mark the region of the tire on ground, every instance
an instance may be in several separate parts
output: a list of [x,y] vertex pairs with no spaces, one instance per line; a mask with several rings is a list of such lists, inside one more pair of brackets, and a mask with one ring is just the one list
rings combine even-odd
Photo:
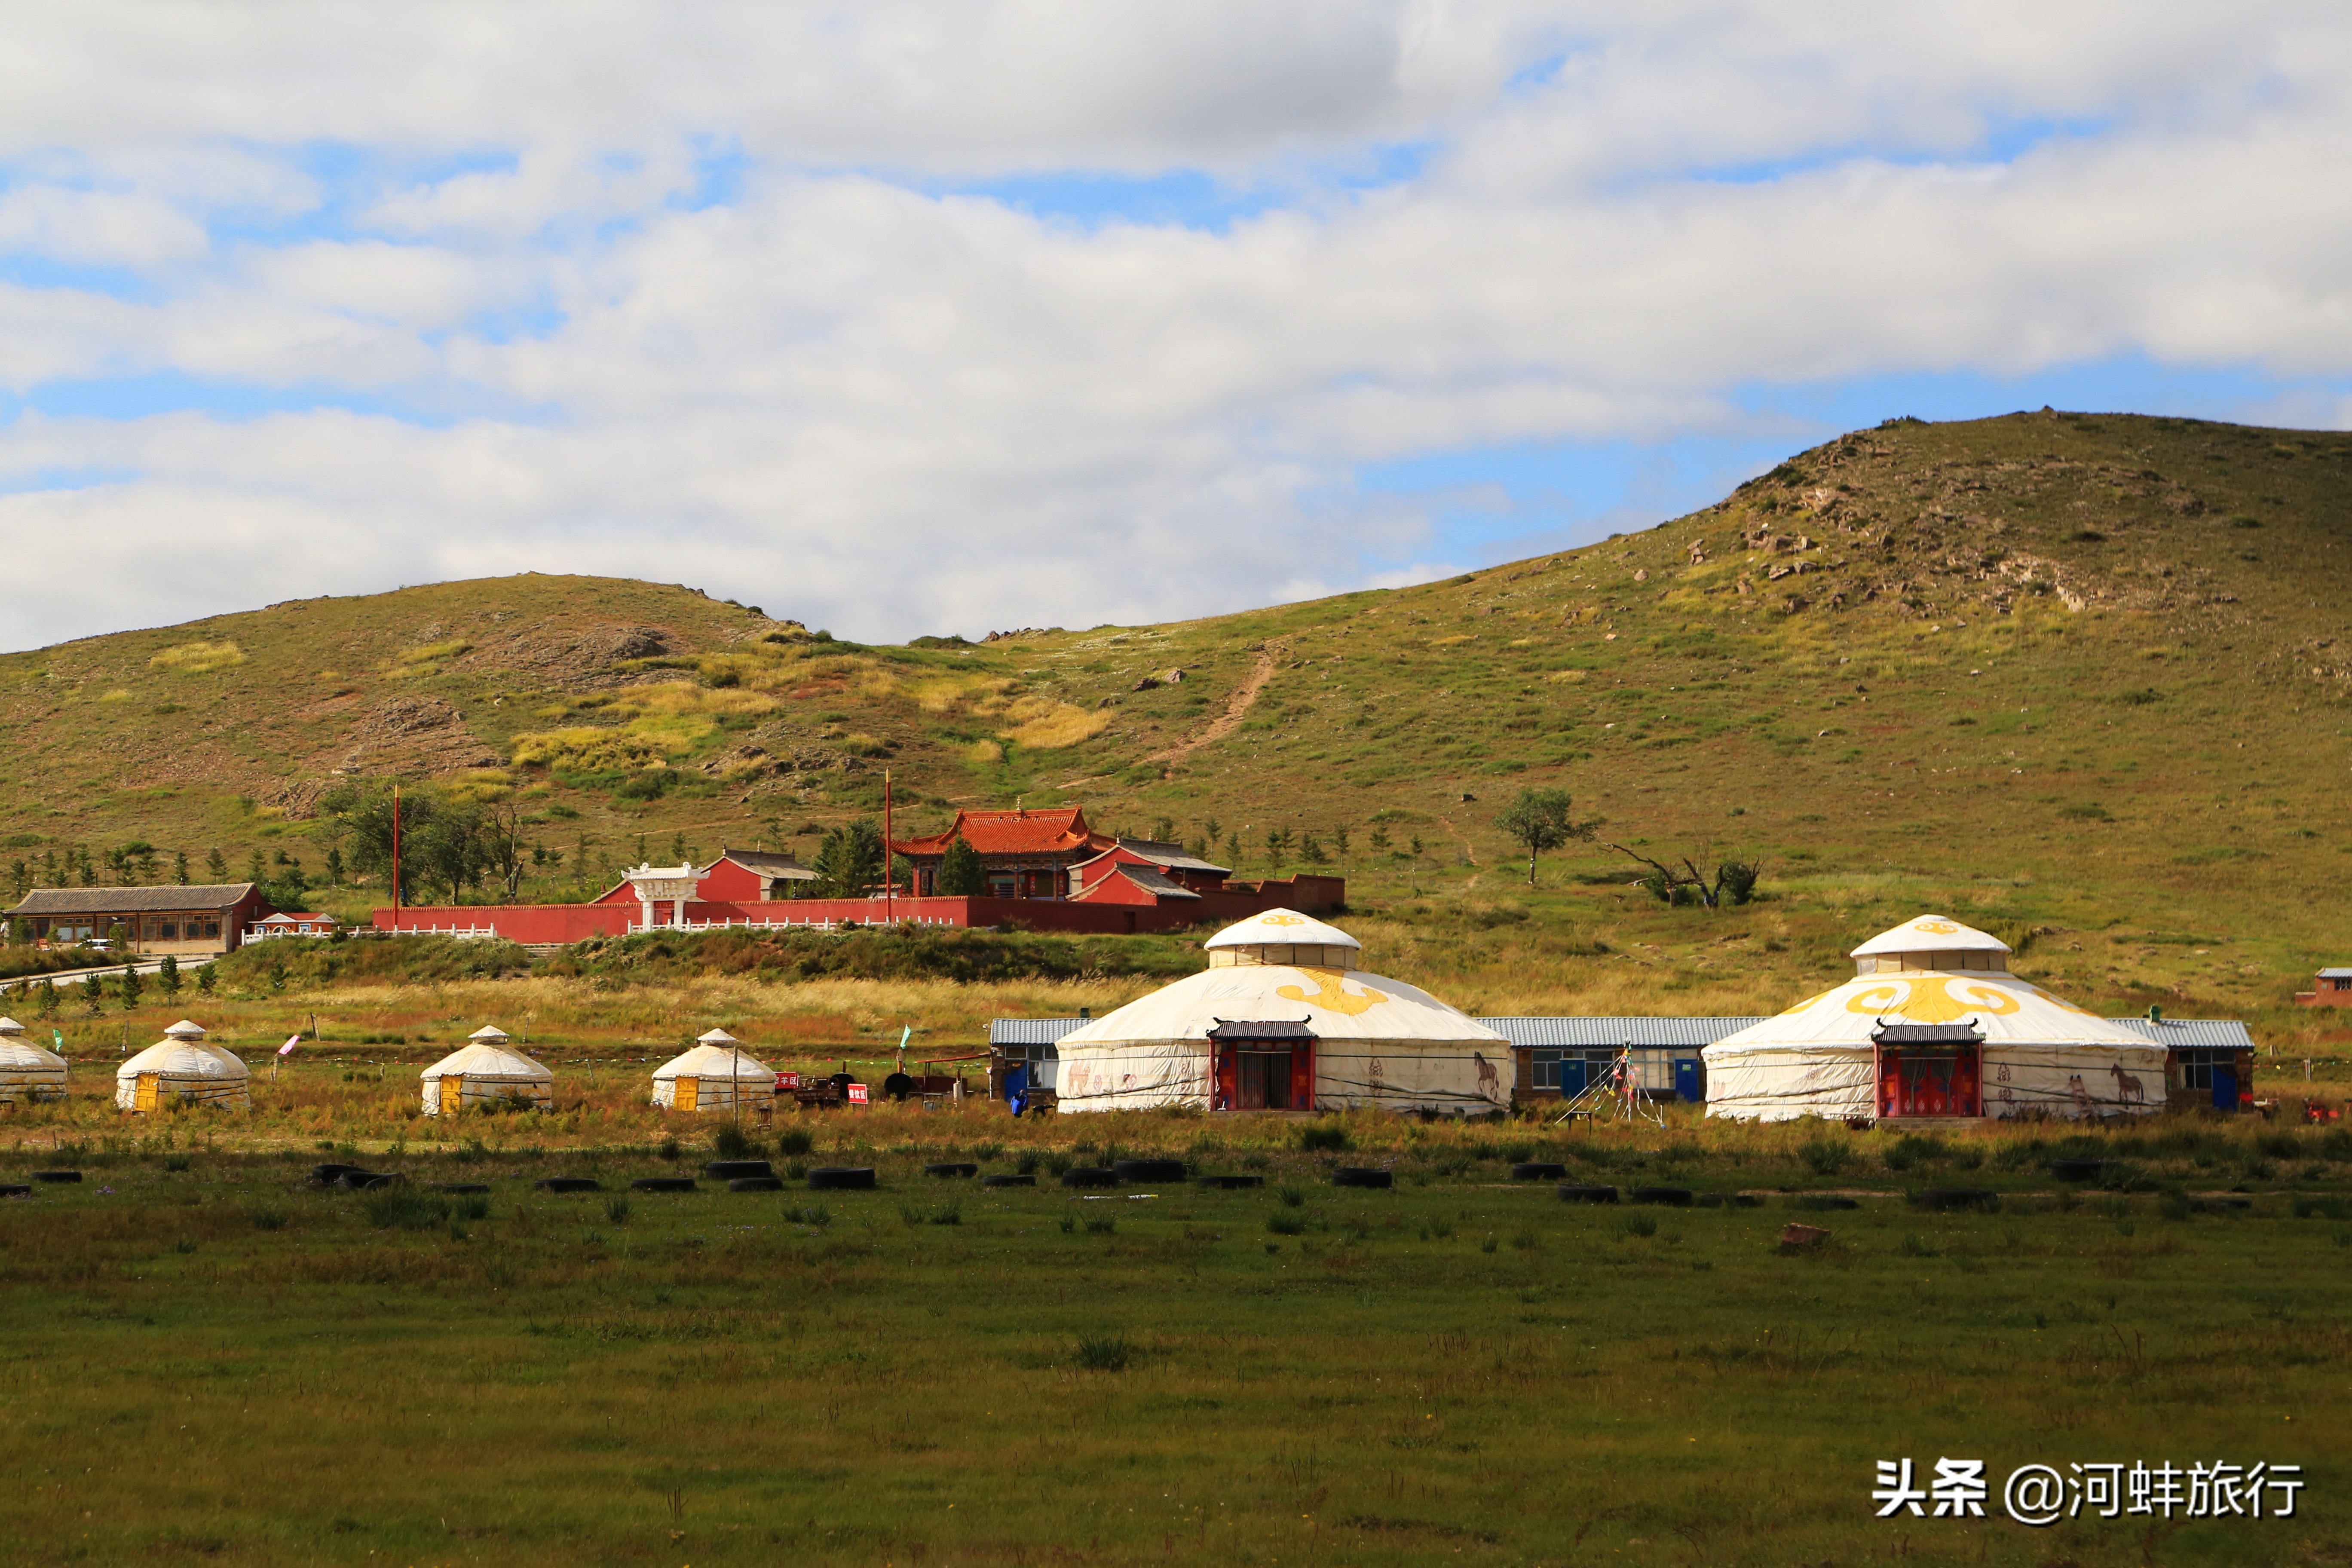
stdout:
[[766,1160],[720,1160],[708,1163],[703,1167],[704,1173],[714,1179],[732,1179],[744,1177],[772,1176],[774,1173],[772,1163]]
[[1695,1194],[1689,1189],[1663,1186],[1636,1186],[1630,1189],[1629,1196],[1633,1203],[1681,1206],[1693,1206]]
[[762,1192],[774,1192],[783,1190],[785,1184],[782,1179],[772,1175],[765,1176],[753,1175],[733,1178],[728,1182],[728,1191],[734,1193]]
[[1333,1173],[1333,1184],[1339,1186],[1381,1189],[1388,1189],[1393,1186],[1393,1173],[1383,1169],[1362,1167],[1338,1167]]
[[826,1190],[856,1190],[875,1188],[877,1184],[875,1169],[868,1167],[818,1167],[808,1171],[807,1178],[810,1188]]
[[1111,1169],[1121,1182],[1149,1182],[1155,1183],[1180,1182],[1185,1179],[1185,1169],[1182,1161],[1160,1159],[1133,1159],[1116,1162]]
[[1557,1190],[1563,1202],[1589,1204],[1615,1204],[1619,1202],[1619,1189],[1614,1185],[1596,1185],[1562,1183]]
[[1117,1184],[1119,1179],[1115,1170],[1091,1167],[1074,1167],[1063,1173],[1060,1178],[1062,1184],[1068,1187],[1106,1187]]
[[629,1184],[633,1191],[661,1193],[679,1193],[698,1191],[697,1180],[691,1177],[666,1176],[650,1176],[634,1179]]
[[570,1176],[554,1176],[540,1180],[534,1184],[541,1190],[557,1194],[600,1191],[602,1183],[593,1178]]
[[1198,1177],[1196,1184],[1205,1188],[1234,1190],[1261,1187],[1264,1184],[1264,1176],[1250,1174],[1215,1174]]
[[1034,1174],[1023,1173],[999,1173],[982,1177],[982,1185],[985,1188],[1034,1187],[1037,1184]]
[[1533,1182],[1563,1180],[1566,1175],[1566,1167],[1563,1163],[1545,1162],[1527,1162],[1515,1164],[1511,1171],[1512,1180]]

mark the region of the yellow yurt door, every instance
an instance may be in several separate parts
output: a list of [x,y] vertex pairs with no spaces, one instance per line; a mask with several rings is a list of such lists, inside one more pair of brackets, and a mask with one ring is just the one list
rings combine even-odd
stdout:
[[438,1080],[439,1088],[438,1112],[445,1115],[455,1115],[461,1110],[464,1080],[463,1075],[448,1075]]
[[157,1107],[159,1081],[157,1075],[142,1074],[138,1077],[134,1092],[134,1112],[152,1112]]
[[693,1076],[681,1076],[674,1081],[674,1108],[684,1110],[692,1110],[698,1109],[699,1099],[700,1079]]

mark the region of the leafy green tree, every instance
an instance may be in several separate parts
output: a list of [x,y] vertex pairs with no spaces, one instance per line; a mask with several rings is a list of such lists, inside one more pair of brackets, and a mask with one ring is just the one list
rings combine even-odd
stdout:
[[1300,858],[1309,866],[1321,866],[1327,862],[1328,857],[1322,844],[1311,832],[1302,837],[1300,847]]
[[1385,856],[1389,853],[1391,847],[1391,839],[1384,826],[1375,825],[1372,828],[1369,837],[1370,847],[1376,855]]
[[199,968],[197,973],[197,988],[200,994],[209,996],[214,993],[215,982],[212,968],[207,964]]
[[980,855],[960,833],[947,847],[936,884],[937,892],[942,896],[976,897],[986,892],[985,870]]
[[343,883],[345,875],[345,865],[340,843],[330,846],[326,857],[326,867],[331,885],[340,886]]
[[819,874],[816,882],[803,885],[813,889],[813,896],[841,899],[863,897],[882,880],[885,847],[878,825],[870,817],[862,817],[826,834],[810,867]]
[[461,902],[465,887],[478,883],[493,862],[478,807],[438,805],[417,837],[420,864],[435,879],[449,887],[451,903]]
[[1495,826],[1528,851],[1528,879],[1531,887],[1535,882],[1538,854],[1557,848],[1575,838],[1589,838],[1596,824],[1580,824],[1573,819],[1571,796],[1567,791],[1555,788],[1526,788],[1495,817]]
[[[382,874],[389,886],[392,869],[395,803],[390,784],[383,781],[355,781],[328,793],[319,803],[321,814],[337,819],[351,845],[350,868],[361,875]],[[424,865],[417,858],[414,847],[437,809],[430,798],[405,793],[397,801],[401,857],[399,901],[408,903]]]

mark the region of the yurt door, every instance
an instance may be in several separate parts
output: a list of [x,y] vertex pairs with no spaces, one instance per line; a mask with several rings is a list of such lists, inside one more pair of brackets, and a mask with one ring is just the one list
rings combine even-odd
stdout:
[[462,1107],[464,1075],[447,1075],[439,1079],[438,1114],[457,1115]]
[[133,1107],[135,1112],[152,1112],[157,1107],[159,1079],[155,1074],[142,1074],[136,1079]]
[[698,1078],[688,1075],[682,1075],[674,1080],[673,1108],[683,1110],[693,1110],[698,1108],[700,1081]]
[[1239,1051],[1239,1110],[1286,1110],[1291,1106],[1292,1051],[1244,1050]]

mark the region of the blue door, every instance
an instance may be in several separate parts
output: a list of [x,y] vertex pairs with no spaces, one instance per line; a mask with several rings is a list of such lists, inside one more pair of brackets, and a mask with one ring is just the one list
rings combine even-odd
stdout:
[[2232,1111],[2239,1110],[2239,1097],[2236,1075],[2233,1068],[2225,1068],[2216,1065],[2212,1070],[2212,1104],[2214,1108]]
[[1563,1058],[1559,1064],[1560,1091],[1564,1099],[1572,1099],[1583,1092],[1587,1087],[1587,1064],[1580,1056]]
[[1675,1091],[1678,1100],[1690,1103],[1696,1103],[1701,1100],[1700,1077],[1700,1061],[1696,1058],[1675,1058],[1673,1065]]

